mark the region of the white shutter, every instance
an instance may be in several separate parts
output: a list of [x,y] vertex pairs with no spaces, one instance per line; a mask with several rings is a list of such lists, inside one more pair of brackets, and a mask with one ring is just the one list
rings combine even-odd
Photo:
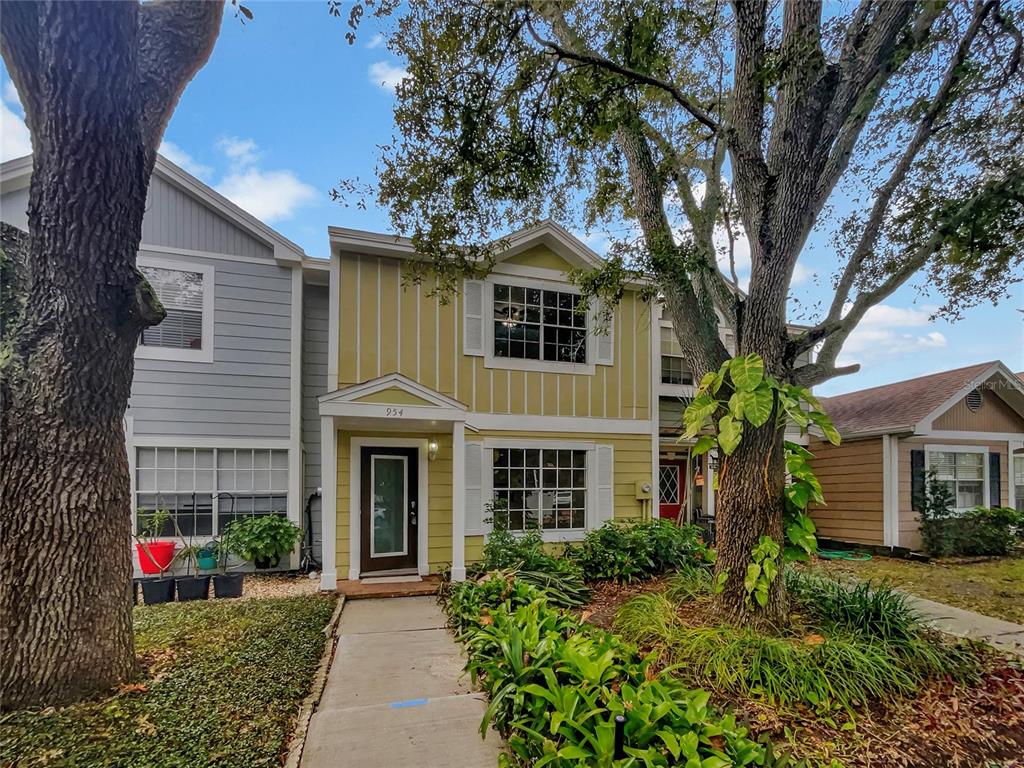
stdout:
[[463,292],[464,314],[464,354],[468,355],[483,356],[485,352],[484,348],[485,342],[484,323],[485,289],[486,285],[483,281],[465,280]]
[[596,446],[596,465],[594,469],[596,486],[596,506],[595,527],[598,527],[607,521],[612,519],[614,515],[614,449],[612,445],[600,444]]
[[484,473],[483,446],[479,443],[465,443],[465,486],[464,493],[465,535],[480,535],[487,533],[487,527],[484,523]]
[[[595,330],[594,336],[595,342],[595,353],[594,362],[599,365],[614,365],[614,324],[615,320],[614,315],[607,321],[607,327],[599,330]],[[597,318],[600,314],[600,311],[591,318],[593,323],[597,323]]]

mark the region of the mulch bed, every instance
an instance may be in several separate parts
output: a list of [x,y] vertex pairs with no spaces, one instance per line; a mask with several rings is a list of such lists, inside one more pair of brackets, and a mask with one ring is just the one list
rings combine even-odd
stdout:
[[[719,708],[730,709],[747,722],[755,736],[767,735],[780,747],[798,757],[805,757],[827,764],[833,757],[849,768],[1024,768],[1024,668],[1019,660],[1011,660],[992,654],[988,659],[987,670],[976,685],[968,686],[939,680],[909,699],[893,701],[857,715],[855,730],[842,730],[840,717],[834,727],[809,712],[786,711],[755,701],[726,697],[712,690],[713,699]],[[662,589],[664,578],[625,586],[606,582],[592,584],[592,601],[580,613],[589,622],[611,631],[615,614],[624,602],[640,593]],[[701,606],[697,602],[683,619],[692,624],[702,624]]]

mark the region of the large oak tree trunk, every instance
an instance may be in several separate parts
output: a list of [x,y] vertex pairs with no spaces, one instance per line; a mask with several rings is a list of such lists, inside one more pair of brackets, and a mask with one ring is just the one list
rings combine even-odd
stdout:
[[133,356],[140,330],[161,320],[164,312],[135,267],[148,186],[162,130],[185,84],[210,54],[223,8],[219,3],[57,3],[6,3],[2,53],[24,103],[34,151],[28,215],[29,231],[22,255],[13,247],[16,291],[4,297],[2,412],[3,464],[0,473],[0,580],[0,615],[4,616],[0,676],[3,708],[65,702],[123,681],[134,669],[130,597],[131,549],[129,481],[123,425],[133,372]]
[[731,456],[720,459],[716,505],[716,575],[723,572],[728,574],[723,590],[715,597],[719,610],[724,617],[737,623],[783,626],[787,622],[787,602],[780,562],[779,574],[770,585],[767,604],[763,607],[751,602],[743,582],[747,569],[752,560],[752,552],[762,536],[769,536],[782,546],[784,464],[782,438],[770,424],[756,430],[748,427],[736,451]]

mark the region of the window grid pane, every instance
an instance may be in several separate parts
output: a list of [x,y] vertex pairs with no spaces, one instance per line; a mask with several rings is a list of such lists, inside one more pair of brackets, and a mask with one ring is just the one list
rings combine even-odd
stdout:
[[937,451],[929,454],[929,468],[936,472],[936,476],[948,489],[956,509],[963,510],[984,505],[985,454],[980,452],[965,452]]
[[182,349],[202,349],[203,307],[203,296],[204,286],[202,273],[183,270],[142,266],[141,269],[166,311],[166,317],[159,325],[145,329],[142,333],[140,343],[145,346],[167,347]]
[[587,320],[584,313],[577,311],[582,297],[572,293],[494,284],[494,355],[498,357],[580,363],[586,363]]
[[[240,518],[262,515],[287,515],[288,463],[286,450],[243,449],[138,448],[137,452],[136,483],[137,529],[141,531],[149,514],[158,509],[170,510],[172,517],[158,534],[168,538],[176,535],[175,522],[183,535],[209,536],[222,533],[230,522]],[[217,510],[214,514],[214,496]]]
[[507,512],[509,529],[519,531],[531,529],[558,530],[581,529],[585,527],[586,513],[586,451],[563,449],[530,449],[509,448],[494,450],[493,488],[496,508]]

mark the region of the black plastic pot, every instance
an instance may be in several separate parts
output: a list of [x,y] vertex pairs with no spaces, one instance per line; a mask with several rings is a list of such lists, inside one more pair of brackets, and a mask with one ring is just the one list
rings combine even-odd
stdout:
[[206,600],[208,596],[210,581],[210,576],[195,576],[191,577],[183,577],[175,579],[179,601]]
[[242,597],[244,574],[240,573],[233,574],[220,574],[213,577],[214,592],[216,598],[233,598]]
[[141,584],[144,605],[152,605],[174,601],[175,587],[175,580],[169,578],[165,579],[157,579],[142,581]]

